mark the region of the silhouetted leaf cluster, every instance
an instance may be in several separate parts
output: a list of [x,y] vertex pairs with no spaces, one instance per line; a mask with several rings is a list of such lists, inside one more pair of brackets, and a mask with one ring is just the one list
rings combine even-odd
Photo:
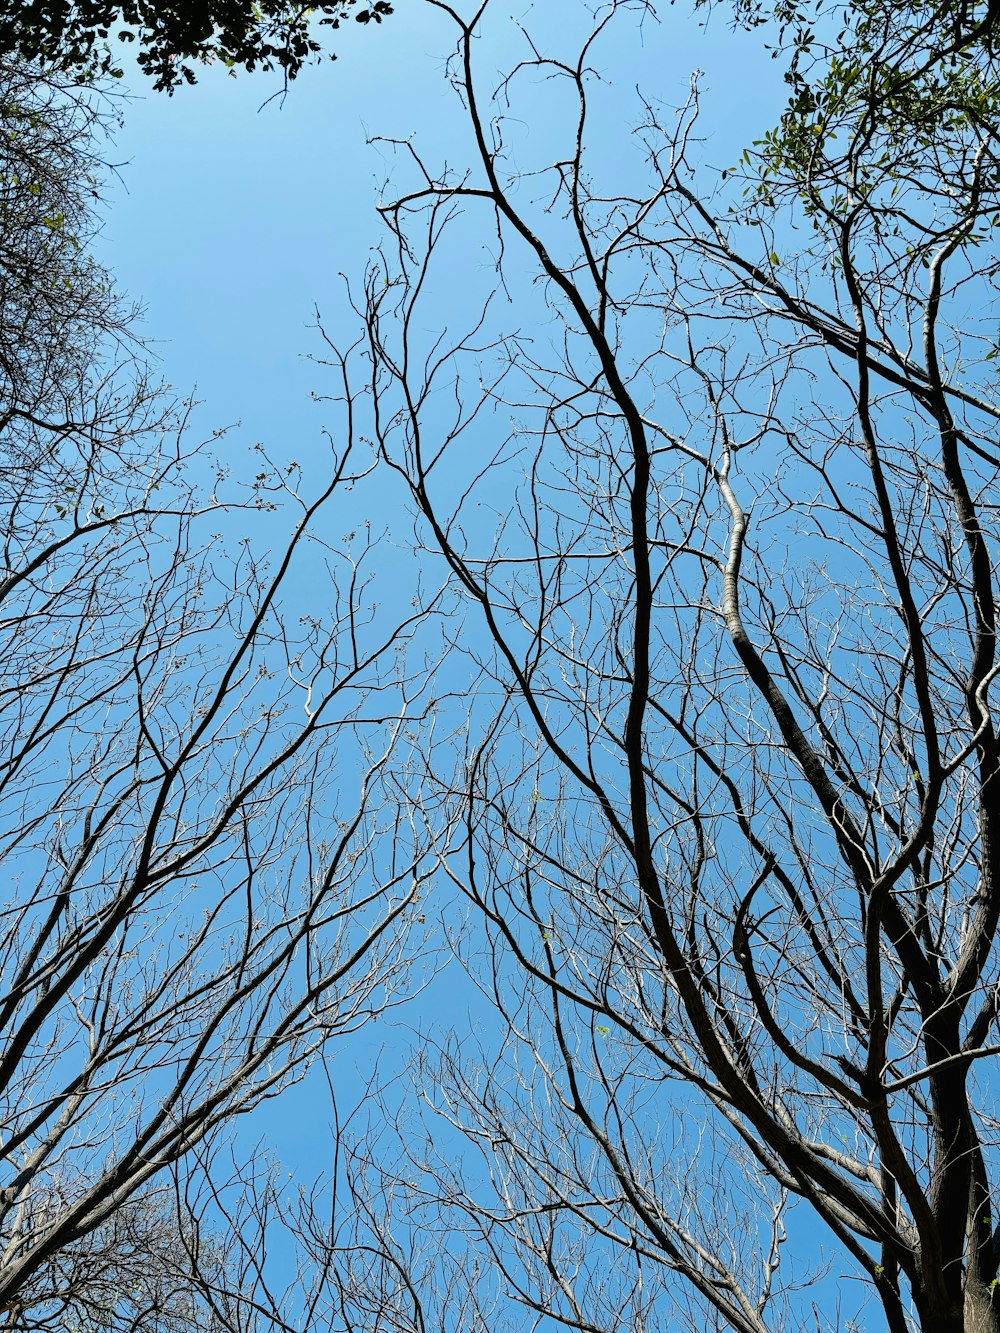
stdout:
[[295,77],[305,63],[320,57],[320,27],[337,28],[350,16],[362,23],[380,22],[393,11],[387,0],[358,5],[358,0],[336,0],[307,7],[280,0],[178,0],[163,4],[139,0],[116,3],[96,0],[31,0],[0,5],[0,53],[41,61],[62,70],[72,70],[84,79],[121,73],[115,49],[117,43],[138,43],[138,63],[159,90],[171,92],[183,83],[195,83],[194,65],[220,61],[232,68],[282,70],[287,80]]

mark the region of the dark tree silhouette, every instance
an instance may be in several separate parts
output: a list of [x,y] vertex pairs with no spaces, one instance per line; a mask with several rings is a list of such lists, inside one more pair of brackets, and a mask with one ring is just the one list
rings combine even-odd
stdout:
[[318,30],[335,29],[350,16],[362,23],[379,23],[393,11],[389,0],[338,0],[309,7],[283,0],[183,0],[170,3],[107,3],[103,0],[31,0],[0,5],[0,54],[13,55],[85,77],[118,73],[114,48],[121,42],[136,43],[138,65],[154,79],[155,88],[172,91],[183,82],[196,81],[192,63],[218,61],[248,70],[280,68],[290,80],[322,50]]

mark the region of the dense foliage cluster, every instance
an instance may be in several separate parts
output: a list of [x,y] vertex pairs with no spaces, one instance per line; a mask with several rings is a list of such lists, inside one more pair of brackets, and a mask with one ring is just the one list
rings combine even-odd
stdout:
[[73,69],[80,75],[119,74],[114,47],[119,42],[136,44],[138,65],[155,80],[154,87],[171,91],[183,82],[195,82],[194,64],[216,61],[246,70],[279,68],[289,80],[322,49],[316,28],[336,28],[351,15],[361,23],[380,22],[393,10],[387,0],[359,5],[357,0],[334,0],[308,7],[282,0],[198,0],[174,0],[166,4],[132,0],[124,4],[103,0],[30,0],[0,5],[0,54],[15,54],[26,60],[41,60],[63,70]]

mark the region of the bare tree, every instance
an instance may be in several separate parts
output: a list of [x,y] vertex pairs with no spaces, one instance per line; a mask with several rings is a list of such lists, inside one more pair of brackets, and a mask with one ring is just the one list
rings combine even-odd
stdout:
[[341,540],[336,522],[342,495],[355,510],[371,465],[356,437],[350,396],[331,444],[329,481],[306,499],[297,465],[273,466],[261,452],[256,479],[232,486],[202,446],[188,445],[188,411],[157,394],[130,345],[108,277],[87,257],[71,212],[89,189],[88,111],[78,102],[49,107],[52,89],[22,69],[6,76],[3,207],[7,220],[2,261],[3,360],[0,622],[0,856],[8,886],[0,932],[0,1326],[14,1330],[225,1328],[183,1272],[184,1248],[194,1246],[177,1182],[227,1126],[300,1075],[330,1040],[392,1004],[405,987],[419,932],[409,913],[432,866],[410,814],[386,782],[386,762],[409,715],[420,716],[421,673],[406,674],[400,651],[424,612],[374,595],[377,556],[367,523]]
[[[97,1228],[55,1251],[28,1290],[5,1311],[3,1327],[47,1333],[55,1329],[76,1333],[99,1329],[134,1329],[138,1333],[190,1333],[205,1330],[221,1333],[224,1327],[203,1297],[197,1280],[193,1280],[189,1255],[192,1248],[210,1251],[216,1264],[224,1263],[224,1238],[215,1234],[206,1243],[196,1239],[189,1215],[177,1213],[173,1193],[155,1188],[127,1200]],[[239,1275],[230,1270],[226,1279],[235,1286]]]
[[[652,5],[611,0],[576,51],[537,36],[496,86],[483,36],[497,5],[428,2],[455,24],[459,48],[450,67],[472,149],[467,164],[440,171],[412,140],[397,144],[405,184],[382,210],[391,238],[356,304],[366,321],[375,431],[384,464],[408,481],[427,544],[464,598],[471,720],[457,761],[439,746],[427,763],[466,821],[462,851],[441,848],[442,867],[479,915],[462,952],[481,989],[478,1056],[467,1032],[417,1073],[437,1151],[414,1149],[415,1123],[403,1120],[398,1171],[381,1145],[367,1153],[368,1242],[401,1306],[397,1328],[498,1327],[499,1315],[428,1315],[406,1294],[414,1274],[481,1273],[482,1311],[496,1297],[543,1329],[869,1327],[949,1333],[1000,1328],[994,1056],[1000,995],[995,621],[998,506],[993,323],[979,316],[996,298],[998,71],[987,30],[970,8],[961,59],[940,34],[922,63],[911,17],[947,24],[949,8],[867,4],[872,63],[823,66],[778,131],[721,176],[699,163],[697,88],[676,114],[642,98],[610,164],[598,146],[622,107],[602,94],[609,24],[653,19]],[[444,321],[442,287],[458,271],[463,302],[499,279],[498,299]],[[446,1241],[423,1269],[406,1255],[437,1226],[472,1237],[460,1261]],[[548,165],[527,155],[565,129]],[[504,1019],[506,1036],[490,1038],[484,1006]]]

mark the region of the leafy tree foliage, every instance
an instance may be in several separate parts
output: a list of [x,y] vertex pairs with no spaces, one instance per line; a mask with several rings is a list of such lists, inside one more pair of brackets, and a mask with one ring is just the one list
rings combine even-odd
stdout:
[[287,78],[294,78],[306,62],[316,57],[321,49],[316,27],[336,28],[351,15],[361,23],[380,22],[393,11],[389,0],[375,0],[358,8],[358,0],[335,0],[308,7],[282,0],[178,0],[165,4],[129,1],[120,5],[99,0],[31,0],[27,4],[7,3],[0,6],[0,53],[13,54],[87,76],[119,73],[113,51],[115,42],[137,43],[139,66],[154,79],[155,88],[172,91],[183,82],[196,81],[192,63],[218,61],[248,70],[280,68]]
[[842,179],[860,134],[869,139],[865,154],[867,171],[906,170],[919,155],[948,153],[948,136],[963,128],[988,137],[996,121],[998,91],[997,68],[1000,4],[961,0],[888,3],[884,0],[862,0],[855,4],[807,4],[800,0],[780,0],[773,5],[734,0],[738,19],[751,25],[770,20],[778,25],[779,38],[773,56],[789,57],[785,76],[792,93],[779,127],[766,139],[765,154],[770,172],[791,172],[806,185],[815,178],[819,157],[827,154],[827,176]]

